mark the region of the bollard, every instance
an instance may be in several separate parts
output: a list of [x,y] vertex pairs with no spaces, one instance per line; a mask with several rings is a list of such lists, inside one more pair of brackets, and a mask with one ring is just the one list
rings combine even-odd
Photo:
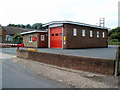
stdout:
[[17,45],[17,49],[19,49],[19,45]]

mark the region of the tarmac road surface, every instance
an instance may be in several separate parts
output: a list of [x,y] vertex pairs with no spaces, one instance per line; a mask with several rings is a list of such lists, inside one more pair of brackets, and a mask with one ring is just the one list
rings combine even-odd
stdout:
[[[35,72],[27,68],[23,67],[22,66],[11,61],[10,60],[13,56],[14,55],[6,54],[3,53],[2,55],[2,59],[1,57],[0,59],[2,62],[2,88],[62,88],[69,87],[64,85],[63,85],[51,80],[47,79],[44,77],[39,75]],[[0,54],[1,56],[1,51]]]
[[[53,53],[61,54],[68,55],[78,56],[89,57],[103,58],[110,59],[115,59],[116,57],[116,49],[117,45],[109,45],[108,48],[94,48],[80,49],[65,49],[51,48],[38,48],[37,47],[38,51],[42,52]],[[12,55],[16,55],[16,48],[4,48],[2,49],[4,53],[11,54]],[[19,48],[22,49],[28,49],[26,48]]]

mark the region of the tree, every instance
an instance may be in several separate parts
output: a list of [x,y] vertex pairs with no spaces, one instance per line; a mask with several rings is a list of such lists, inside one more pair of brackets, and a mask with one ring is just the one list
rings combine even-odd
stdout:
[[8,24],[7,26],[13,27],[17,26],[14,24]]
[[25,28],[25,25],[21,24],[21,28]]
[[16,27],[27,28],[39,29],[42,29],[42,23],[35,23],[31,26],[30,24],[25,25],[21,24],[10,24],[6,26]]
[[110,35],[111,39],[118,39],[120,42],[120,32],[118,33],[114,33]]
[[32,28],[37,29],[42,29],[42,23],[36,23],[32,25]]
[[16,33],[13,38],[13,40],[15,43],[19,43],[18,44],[23,42],[23,37],[20,35],[22,34]]
[[28,24],[24,27],[29,28],[31,28],[31,26],[32,25]]
[[119,33],[120,31],[120,27],[118,27],[109,31],[108,36],[109,36],[114,33]]
[[114,39],[118,39],[116,40],[120,41],[120,27],[116,27],[118,28],[113,29],[110,31],[109,31],[108,35],[110,38],[110,40]]

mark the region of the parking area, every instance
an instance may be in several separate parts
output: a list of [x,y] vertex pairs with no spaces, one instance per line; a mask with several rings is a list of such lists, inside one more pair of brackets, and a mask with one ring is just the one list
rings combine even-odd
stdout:
[[[115,59],[116,55],[116,49],[117,45],[109,45],[109,47],[107,48],[94,48],[80,49],[65,49],[51,48],[38,48],[37,47],[38,51],[42,52],[53,53],[67,55],[79,56],[88,57],[102,58],[109,59]],[[22,49],[26,49],[28,48],[24,48]]]
[[[116,55],[116,47],[118,47],[114,45],[113,47],[113,45],[109,45],[109,47],[107,48],[95,48],[81,49],[64,49],[50,48],[38,48],[37,47],[38,51],[42,52],[53,53],[59,54],[70,55],[76,56],[91,57],[102,58],[111,59],[115,59]],[[12,54],[14,54],[15,56],[16,52],[16,48],[4,48],[3,47],[2,52]],[[22,49],[29,49],[27,48],[19,48]]]

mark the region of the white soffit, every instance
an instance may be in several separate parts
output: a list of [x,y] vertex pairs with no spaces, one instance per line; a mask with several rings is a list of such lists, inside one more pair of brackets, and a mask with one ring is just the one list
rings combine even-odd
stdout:
[[21,35],[23,35],[33,33],[38,33],[43,32],[47,32],[47,31],[35,30],[31,31],[21,33]]

